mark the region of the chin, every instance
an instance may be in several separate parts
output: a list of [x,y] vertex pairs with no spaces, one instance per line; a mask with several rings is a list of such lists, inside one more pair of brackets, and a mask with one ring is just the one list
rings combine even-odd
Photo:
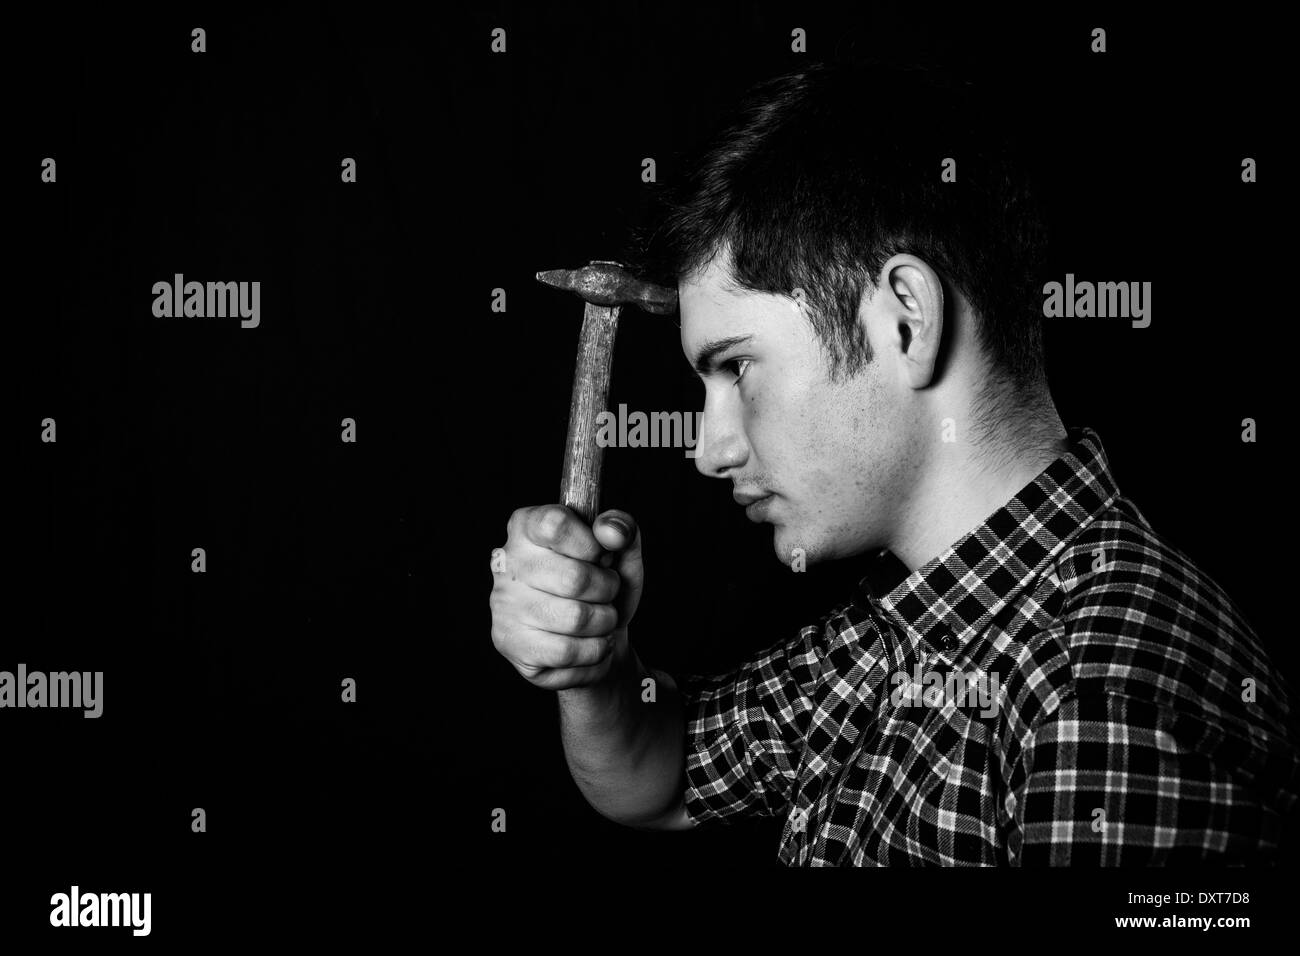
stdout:
[[807,541],[800,541],[797,534],[783,526],[778,525],[774,527],[773,549],[778,559],[787,566],[792,566],[796,560],[795,549],[800,547],[803,552],[803,562],[806,567],[812,564],[817,560],[817,549]]

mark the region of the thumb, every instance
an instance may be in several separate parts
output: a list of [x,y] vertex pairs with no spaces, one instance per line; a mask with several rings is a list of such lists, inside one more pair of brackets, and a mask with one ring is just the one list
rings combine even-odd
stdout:
[[626,627],[636,611],[643,585],[642,538],[637,522],[628,513],[617,510],[608,510],[599,515],[593,525],[593,532],[598,541],[610,553],[601,563],[612,567],[620,575],[621,585],[616,604],[619,614],[618,627]]

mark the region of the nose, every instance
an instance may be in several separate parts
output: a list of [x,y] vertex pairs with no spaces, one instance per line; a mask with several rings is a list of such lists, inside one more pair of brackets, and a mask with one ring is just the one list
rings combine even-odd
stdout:
[[735,389],[716,390],[710,389],[706,395],[697,443],[696,468],[707,477],[728,478],[732,470],[743,467],[748,460],[749,450],[741,420],[739,400],[735,396]]

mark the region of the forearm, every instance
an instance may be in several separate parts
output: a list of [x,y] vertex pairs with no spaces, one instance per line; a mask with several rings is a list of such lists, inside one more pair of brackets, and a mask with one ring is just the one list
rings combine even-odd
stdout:
[[[608,677],[599,684],[559,691],[562,742],[571,774],[588,802],[604,817],[629,826],[655,828],[670,821],[668,816],[680,808],[684,786],[684,711],[675,683],[667,673],[646,669],[626,640],[621,641]],[[644,700],[646,678],[654,680],[654,701]]]

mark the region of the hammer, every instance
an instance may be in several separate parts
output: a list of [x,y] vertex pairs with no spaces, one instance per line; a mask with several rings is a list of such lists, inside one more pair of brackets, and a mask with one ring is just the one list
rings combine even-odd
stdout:
[[596,441],[598,416],[606,410],[617,324],[622,305],[632,304],[651,314],[670,314],[677,309],[677,291],[639,280],[617,262],[593,261],[588,265],[575,270],[554,270],[536,273],[536,279],[548,285],[574,292],[585,301],[584,319],[579,338],[561,486],[561,502],[591,524],[597,513],[603,448]]

